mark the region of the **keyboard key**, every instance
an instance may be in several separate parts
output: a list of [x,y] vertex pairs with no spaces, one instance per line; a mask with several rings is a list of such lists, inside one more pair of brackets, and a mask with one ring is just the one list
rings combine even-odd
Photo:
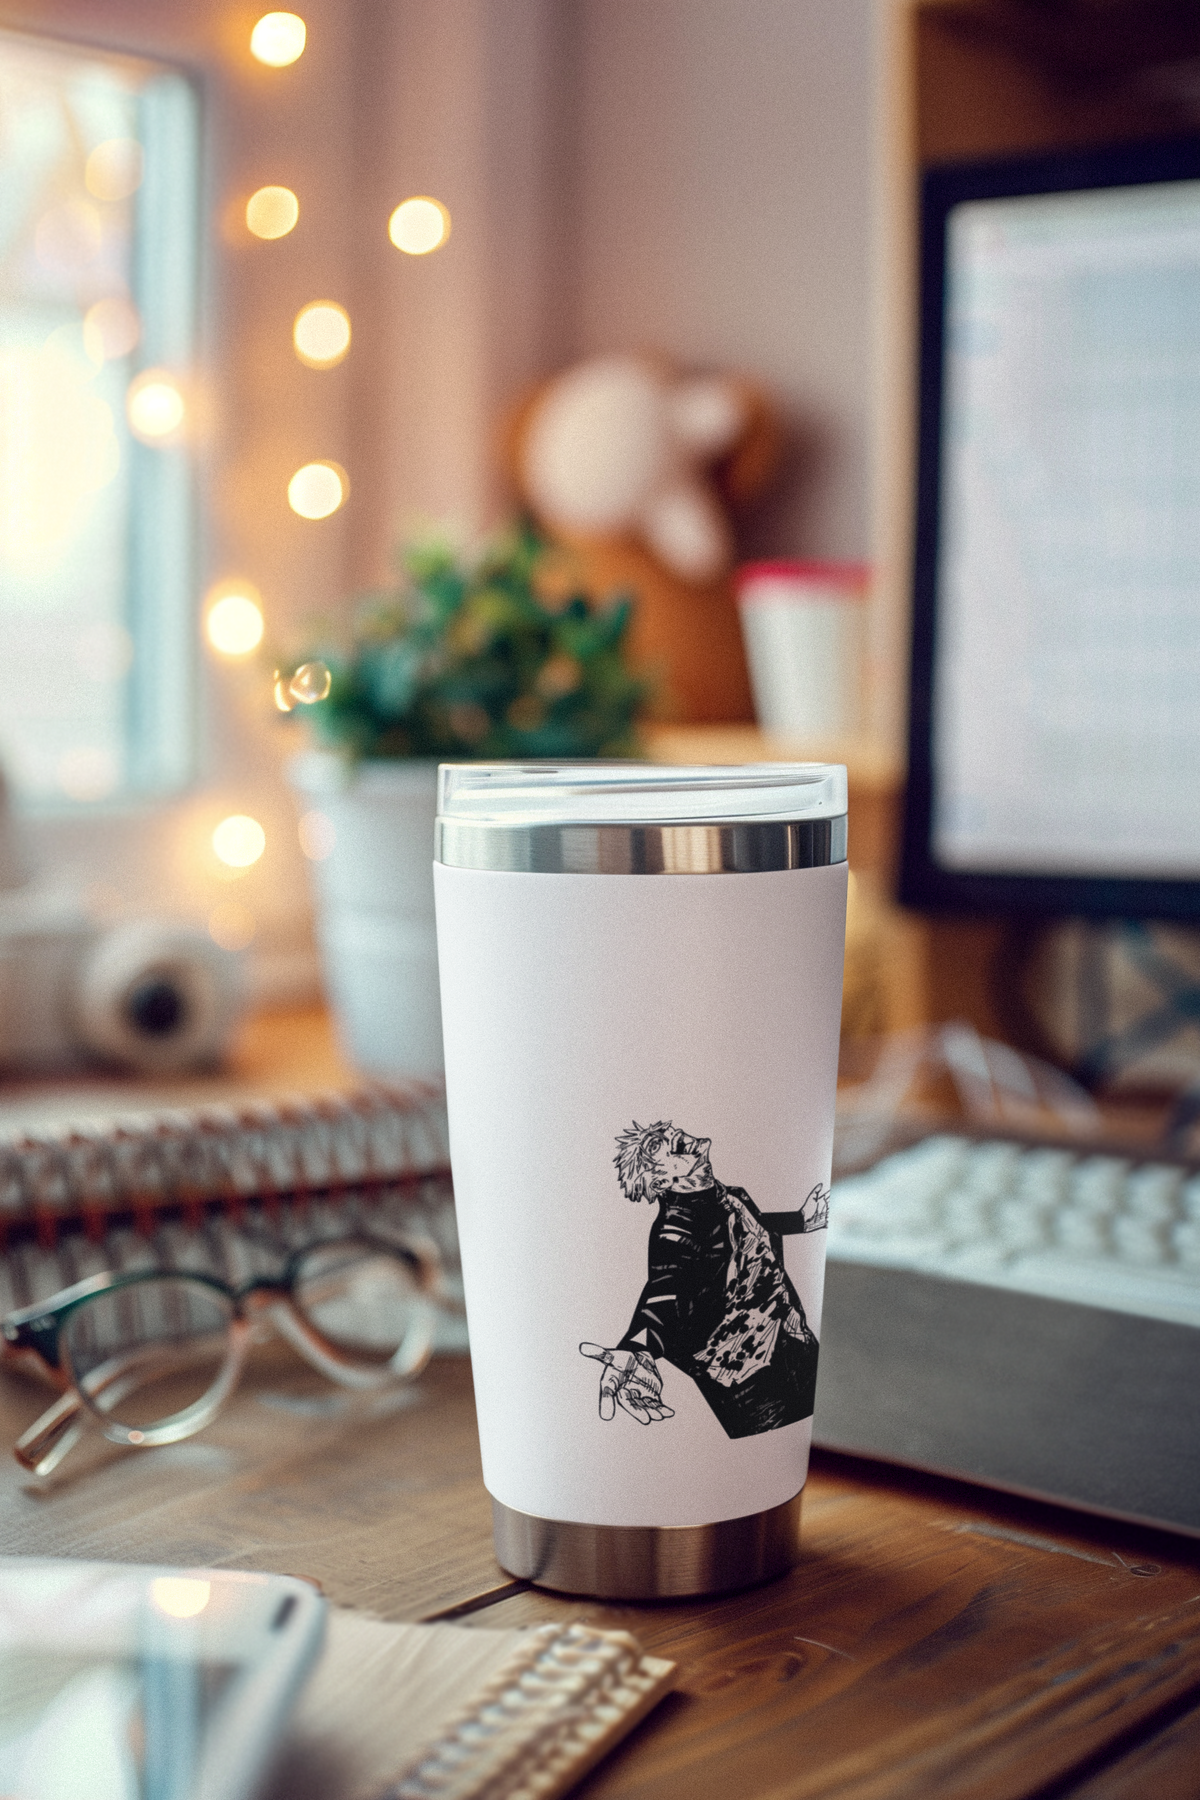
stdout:
[[836,1183],[830,1200],[829,1255],[1050,1296],[1200,1326],[1200,1177],[1162,1162],[1135,1163],[1126,1158],[939,1135],[882,1161],[866,1173]]

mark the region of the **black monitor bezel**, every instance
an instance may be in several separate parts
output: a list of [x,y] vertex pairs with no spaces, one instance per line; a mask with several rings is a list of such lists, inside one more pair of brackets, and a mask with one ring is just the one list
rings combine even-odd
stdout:
[[899,893],[902,903],[925,911],[969,914],[1188,919],[1200,918],[1200,880],[1035,874],[1024,875],[948,870],[932,856],[933,756],[933,680],[936,650],[946,225],[952,207],[968,201],[1200,179],[1200,136],[1072,151],[1043,156],[931,167],[923,175],[921,212],[918,442],[909,699],[908,773],[902,829]]

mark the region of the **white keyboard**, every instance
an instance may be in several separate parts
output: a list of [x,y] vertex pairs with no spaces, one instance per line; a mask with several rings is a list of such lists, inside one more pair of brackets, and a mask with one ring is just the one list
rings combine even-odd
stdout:
[[889,1156],[866,1173],[839,1180],[832,1188],[827,1248],[831,1258],[933,1275],[1172,1322],[1200,1327],[1200,1174],[1162,1163],[1129,1161],[1115,1156],[940,1135]]

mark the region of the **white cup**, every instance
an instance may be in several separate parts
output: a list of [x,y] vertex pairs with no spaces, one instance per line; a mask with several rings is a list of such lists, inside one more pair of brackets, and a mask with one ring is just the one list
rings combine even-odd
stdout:
[[758,723],[767,731],[796,737],[839,737],[853,735],[861,728],[869,569],[856,563],[773,561],[747,565],[735,576],[738,601]]
[[794,1563],[811,1430],[834,1115],[846,896],[845,769],[813,764],[689,769],[619,764],[465,765],[442,768],[434,868],[451,1151],[485,1482],[493,1498],[498,1560],[512,1574],[570,1591],[631,1599],[716,1591],[760,1580]]

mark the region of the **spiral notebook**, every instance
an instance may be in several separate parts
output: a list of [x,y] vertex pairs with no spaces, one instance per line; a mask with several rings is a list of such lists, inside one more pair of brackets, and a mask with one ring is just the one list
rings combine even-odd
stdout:
[[264,1800],[554,1800],[573,1786],[647,1714],[674,1684],[675,1664],[646,1655],[634,1637],[578,1623],[519,1631],[472,1630],[452,1625],[391,1625],[336,1610],[331,1614],[326,1651],[298,1705]]
[[[461,1292],[444,1104],[440,1090],[427,1084],[370,1084],[356,1091],[180,1109],[82,1111],[39,1122],[36,1129],[0,1129],[0,1314],[32,1304],[93,1273],[150,1267],[203,1269],[239,1286],[296,1245],[358,1228],[408,1233],[418,1228],[438,1245],[450,1298]],[[465,1347],[465,1327],[448,1313],[439,1329],[439,1348]]]

